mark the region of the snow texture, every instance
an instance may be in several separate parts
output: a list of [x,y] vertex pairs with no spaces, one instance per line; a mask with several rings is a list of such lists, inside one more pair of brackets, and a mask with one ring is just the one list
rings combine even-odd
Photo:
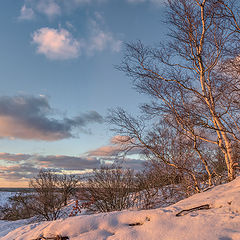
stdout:
[[[46,237],[50,237],[56,235],[68,236],[72,240],[161,240],[240,240],[240,176],[237,179],[227,184],[221,185],[202,193],[197,194],[168,207],[151,210],[131,211],[127,211],[77,216],[50,222],[34,223],[26,226],[23,222],[21,227],[19,222],[12,222],[0,221],[0,240],[28,240],[36,238],[42,235]],[[206,204],[210,204],[210,210],[202,210],[191,212],[183,216],[176,217],[176,214],[182,210],[199,206]],[[15,231],[7,228],[15,226]],[[129,226],[130,223],[135,226]]]
[[9,198],[10,197],[14,196],[17,192],[3,192],[5,191],[1,192],[0,190],[0,206],[4,206],[7,202],[8,204]]

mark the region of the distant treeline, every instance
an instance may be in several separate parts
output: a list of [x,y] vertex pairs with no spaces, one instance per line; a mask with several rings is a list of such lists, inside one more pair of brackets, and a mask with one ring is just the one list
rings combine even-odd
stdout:
[[0,188],[0,192],[32,192],[35,190],[32,188]]

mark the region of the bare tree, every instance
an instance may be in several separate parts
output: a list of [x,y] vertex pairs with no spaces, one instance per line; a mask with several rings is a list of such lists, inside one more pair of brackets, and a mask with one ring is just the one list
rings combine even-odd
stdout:
[[30,181],[30,187],[34,188],[35,192],[33,196],[34,200],[28,207],[34,211],[36,215],[42,217],[46,220],[55,220],[61,217],[62,211],[61,213],[62,208],[66,205],[78,182],[78,179],[73,176],[64,175],[66,174],[59,175],[49,170],[40,170],[39,174]]
[[29,206],[33,205],[34,198],[32,193],[28,192],[21,192],[19,193],[15,193],[17,194],[11,197],[10,196],[8,203],[3,206],[0,212],[1,212],[1,219],[10,221],[14,221],[16,220],[29,218],[34,216],[35,213]]
[[134,191],[136,191],[135,185],[135,181],[133,171],[129,169],[123,169],[118,166],[113,165],[109,167],[102,167],[99,169],[95,169],[93,175],[89,177],[86,183],[83,183],[78,193],[78,199],[81,200],[92,203],[93,204],[86,205],[89,210],[96,212],[101,212],[120,211],[134,206]]
[[189,177],[184,171],[180,172],[176,169],[169,166],[155,159],[145,162],[145,168],[141,171],[136,174],[138,189],[138,196],[137,200],[139,205],[144,209],[160,207],[165,207],[169,205],[173,204],[182,199],[192,194],[197,189],[193,189],[191,180],[191,178],[189,182]]
[[41,170],[37,176],[30,181],[30,187],[34,188],[36,192],[34,196],[34,202],[35,203],[30,206],[29,207],[33,209],[36,215],[37,215],[44,218],[46,221],[55,220],[59,218],[61,213],[61,210],[64,204],[64,200],[62,196],[58,191],[57,186],[57,175],[50,171],[45,171]]
[[57,184],[58,190],[59,191],[61,192],[64,202],[65,207],[66,206],[68,201],[75,193],[78,186],[79,180],[79,178],[75,175],[70,175],[62,174],[57,176],[58,180]]
[[[134,139],[132,143],[146,149],[162,161],[167,164],[178,169],[182,169],[190,174],[197,189],[197,180],[194,173],[180,163],[175,164],[163,155],[164,150],[156,151],[159,142],[153,145],[148,143],[159,139],[160,134],[150,128],[153,124],[160,125],[164,122],[173,128],[181,135],[189,139],[195,152],[198,156],[196,166],[200,161],[208,176],[208,182],[211,186],[214,172],[209,165],[209,161],[204,152],[203,144],[209,150],[218,147],[224,156],[228,179],[231,180],[235,178],[235,171],[237,160],[233,155],[233,144],[240,141],[240,117],[240,101],[239,56],[240,52],[239,43],[239,18],[236,4],[230,0],[168,0],[168,21],[170,28],[167,43],[161,44],[157,47],[146,47],[140,42],[127,44],[125,57],[119,69],[125,72],[133,79],[133,83],[137,90],[150,96],[153,102],[142,106],[142,111],[145,118],[137,119],[130,116],[122,109],[114,110],[110,121],[117,126],[117,131],[127,135]],[[148,126],[142,119],[151,119]]]

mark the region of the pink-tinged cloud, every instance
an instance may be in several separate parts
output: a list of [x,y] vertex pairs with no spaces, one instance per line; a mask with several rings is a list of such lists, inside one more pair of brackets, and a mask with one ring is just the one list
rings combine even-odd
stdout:
[[54,155],[42,156],[35,155],[33,158],[34,162],[38,165],[42,167],[46,167],[56,169],[74,170],[78,170],[91,169],[99,167],[100,163],[100,162],[97,158],[89,157],[82,157],[59,155]]
[[134,143],[134,139],[132,139],[128,136],[125,136],[117,135],[113,137],[112,137],[110,141],[111,144],[125,145],[128,144],[128,145]]
[[99,148],[98,148],[94,150],[89,151],[88,154],[90,156],[114,156],[118,154],[121,150],[122,149],[118,146],[104,146]]
[[93,123],[102,123],[103,119],[97,112],[93,111],[82,114],[73,118],[56,119],[52,117],[53,111],[46,98],[42,97],[22,96],[17,96],[15,97],[0,97],[0,138],[7,138],[14,139],[14,138],[30,140],[32,139],[36,140],[53,141],[73,137],[72,133],[73,129],[77,129],[82,132],[86,132],[85,128],[88,124]]
[[13,154],[2,152],[0,154],[0,160],[4,160],[10,162],[25,160],[27,160],[31,158],[32,156],[33,155],[27,154],[20,154],[22,153],[17,154]]
[[0,178],[10,180],[25,180],[36,176],[40,169],[50,169],[56,172],[66,171],[71,172],[71,171],[88,172],[94,168],[98,168],[101,164],[99,159],[91,157],[72,156],[58,155],[49,155],[45,156],[39,155],[17,154],[4,153],[0,153]]
[[[42,54],[46,57],[52,60],[63,60],[77,58],[82,54],[93,55],[97,52],[101,52],[105,50],[109,50],[113,52],[119,52],[121,49],[122,41],[116,38],[116,36],[112,32],[104,30],[104,19],[100,13],[96,13],[94,19],[90,20],[89,29],[89,36],[83,36],[79,39],[74,38],[70,32],[66,29],[60,28],[58,29],[45,27],[37,30],[32,34],[32,41],[37,47],[37,53]],[[72,24],[70,28],[73,29]]]
[[30,169],[34,168],[38,169],[43,168],[62,169],[69,170],[80,170],[97,168],[100,164],[100,162],[97,158],[93,157],[85,156],[77,156],[55,155],[48,155],[24,154],[16,154],[4,153],[0,153],[0,170],[16,171],[16,168],[28,167]]
[[0,164],[0,178],[4,179],[13,180],[21,180],[31,178],[36,175],[39,171],[39,168],[38,168],[32,164],[28,163],[23,163],[25,164],[20,164],[8,166],[1,166]]
[[127,149],[128,146],[131,140],[130,137],[126,136],[123,136],[117,135],[113,137],[112,137],[109,145],[103,146],[96,149],[92,150],[87,153],[90,156],[115,156],[119,154],[121,152]]
[[59,29],[49,28],[45,27],[47,28],[42,28],[34,32],[33,37],[32,36],[33,41],[37,46],[37,53],[45,55],[47,58],[57,60],[62,60],[75,58],[79,56],[80,52],[80,42],[73,38],[73,37],[69,31],[65,29]]
[[68,137],[65,132],[51,132],[45,131],[42,129],[35,128],[34,126],[30,126],[27,122],[21,121],[18,119],[14,119],[11,117],[4,117],[0,116],[0,136],[1,138],[18,139],[33,140],[54,141],[60,139],[62,139]]
[[104,156],[117,156],[117,155],[122,153],[126,153],[129,155],[136,154],[140,154],[142,150],[143,149],[141,149],[137,147],[133,147],[134,145],[134,139],[133,139],[128,136],[123,136],[117,135],[113,137],[112,137],[110,141],[109,145],[103,146],[96,149],[92,150],[87,153],[89,157],[90,156],[95,156],[99,157]]
[[104,164],[113,163],[111,162],[120,163],[124,167],[129,168],[136,169],[141,169],[143,166],[143,161],[139,159],[111,157],[106,156],[104,157],[77,156],[53,155],[41,156],[43,155],[16,154],[4,153],[0,153],[0,187],[1,185],[1,181],[25,181],[32,178],[37,175],[40,169],[49,169],[57,173],[66,172],[64,173],[77,174],[84,175],[92,171],[92,169],[97,168]]

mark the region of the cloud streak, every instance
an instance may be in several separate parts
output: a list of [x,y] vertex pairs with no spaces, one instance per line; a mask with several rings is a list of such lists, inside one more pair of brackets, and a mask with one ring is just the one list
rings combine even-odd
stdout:
[[116,156],[121,155],[125,153],[128,155],[141,154],[143,150],[143,149],[136,147],[132,148],[134,141],[134,140],[127,136],[123,136],[117,135],[113,137],[112,137],[109,144],[104,146],[102,146],[96,149],[88,151],[87,154],[89,156],[105,157]]
[[127,2],[136,4],[141,3],[149,2],[150,3],[157,5],[163,5],[163,3],[166,3],[166,0],[126,0]]
[[2,178],[8,180],[20,180],[29,179],[35,176],[39,171],[39,169],[34,165],[30,163],[26,163],[28,164],[20,164],[8,166],[1,166],[0,164],[0,178]]
[[24,4],[21,9],[20,13],[19,20],[32,20],[35,16],[34,12],[32,8],[28,7]]
[[[43,15],[50,19],[55,17],[60,16],[65,13],[70,14],[68,13],[74,11],[77,9],[87,5],[90,6],[94,6],[103,4],[109,2],[109,0],[25,0],[23,6],[21,10],[20,19],[22,15],[22,20],[27,20],[31,19],[30,16],[38,14]],[[156,5],[163,5],[163,3],[167,1],[165,0],[126,0],[124,1],[130,4],[135,4],[148,3]]]
[[57,16],[60,16],[62,12],[61,2],[57,0],[58,1],[52,0],[25,0],[20,12],[20,16],[19,19],[24,20],[31,20],[37,13],[41,15],[43,15],[51,19]]
[[31,158],[33,156],[29,154],[13,154],[1,152],[0,155],[0,160],[2,160],[8,162],[16,162],[24,160],[27,160]]
[[54,156],[56,155],[51,155],[49,156],[33,156],[33,158],[37,164],[50,168],[58,169],[71,170],[80,170],[91,169],[99,167],[100,163],[100,162],[97,158],[85,157],[80,157],[68,156],[60,155]]
[[53,141],[73,137],[72,131],[76,128],[80,131],[84,133],[86,126],[92,123],[102,123],[103,119],[101,115],[94,111],[88,112],[72,118],[66,118],[58,119],[51,117],[54,111],[49,104],[48,100],[44,97],[22,96],[18,96],[14,97],[0,97],[0,138],[15,138],[29,140],[38,140]]
[[36,176],[40,169],[50,169],[56,172],[75,173],[83,175],[89,172],[94,168],[98,168],[102,165],[106,165],[113,162],[121,164],[125,168],[129,168],[137,170],[142,169],[144,161],[137,159],[125,158],[125,159],[114,157],[105,157],[97,158],[99,157],[79,156],[53,155],[41,156],[43,155],[20,154],[0,153],[0,179],[19,181],[28,180]]
[[51,169],[57,172],[65,171],[69,172],[74,171],[79,171],[84,173],[84,171],[88,171],[89,169],[98,168],[101,164],[99,159],[90,157],[78,156],[53,155],[41,156],[43,155],[20,154],[0,153],[0,178],[8,180],[21,180],[28,179],[34,177],[38,173],[40,169]]
[[[117,136],[119,135],[113,137],[110,141],[109,145],[107,145],[91,151],[79,156],[55,155],[22,154],[0,153],[0,179],[26,181],[26,179],[30,179],[38,173],[39,169],[50,169],[56,172],[72,173],[77,174],[84,175],[96,168],[97,170],[100,166],[115,163],[120,165],[124,168],[129,168],[133,169],[138,170],[142,169],[145,161],[139,157],[140,149],[135,149],[130,151],[127,155],[123,157],[118,155],[119,151],[120,151],[128,145],[131,140],[128,136]],[[137,154],[134,159],[134,154]],[[82,124],[85,124],[83,120]]]

